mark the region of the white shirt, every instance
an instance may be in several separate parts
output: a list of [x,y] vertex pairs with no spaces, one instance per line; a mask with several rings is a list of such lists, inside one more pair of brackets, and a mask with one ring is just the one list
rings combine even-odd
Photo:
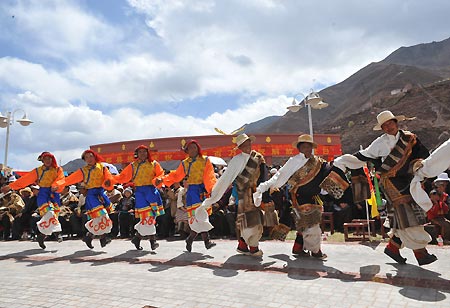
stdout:
[[306,164],[309,159],[305,157],[303,153],[300,153],[290,158],[283,167],[279,169],[275,175],[265,182],[260,184],[257,188],[262,194],[271,188],[279,188],[285,184],[294,173]]
[[246,153],[242,153],[233,157],[228,164],[227,168],[220,178],[218,179],[211,192],[211,196],[203,201],[202,206],[209,206],[219,201],[228,188],[233,182],[236,178],[244,169],[251,155]]
[[[360,151],[363,156],[374,159],[380,158],[383,162],[395,146],[398,141],[400,137],[400,131],[395,136],[387,134],[386,133],[375,139],[367,148]],[[345,154],[335,159],[334,163],[333,165],[345,172],[347,168],[352,169],[358,169],[365,166],[367,163],[360,160],[355,156],[350,154]]]

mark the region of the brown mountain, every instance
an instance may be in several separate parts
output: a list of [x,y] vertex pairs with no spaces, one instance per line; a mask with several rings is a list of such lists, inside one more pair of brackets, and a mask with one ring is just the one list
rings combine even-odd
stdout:
[[[320,92],[321,97],[330,105],[326,109],[312,111],[314,133],[332,133],[341,134],[343,148],[343,152],[352,152],[358,150],[360,145],[366,146],[381,132],[375,132],[371,130],[376,121],[376,116],[380,111],[388,109],[397,114],[404,114],[408,117],[417,117],[417,120],[405,123],[409,129],[418,134],[420,139],[430,148],[434,148],[449,137],[450,127],[450,81],[446,80],[450,71],[450,38],[441,42],[436,42],[408,47],[402,47],[395,51],[381,62],[370,64],[340,83],[327,88]],[[303,108],[297,113],[287,112],[283,117],[271,118],[265,126],[250,124],[246,126],[246,133],[277,132],[309,132],[307,109]]]

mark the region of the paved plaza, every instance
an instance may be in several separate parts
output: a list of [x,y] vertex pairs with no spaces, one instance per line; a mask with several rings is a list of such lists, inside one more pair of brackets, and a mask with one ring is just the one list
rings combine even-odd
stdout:
[[430,251],[438,256],[439,260],[427,266],[419,267],[411,251],[405,249],[401,252],[408,260],[406,265],[399,265],[383,254],[385,243],[359,244],[323,244],[323,251],[328,254],[328,260],[322,261],[310,258],[294,258],[290,253],[292,242],[265,241],[260,244],[265,256],[259,259],[235,253],[236,241],[216,240],[218,246],[206,251],[201,241],[194,242],[192,254],[184,250],[184,241],[160,241],[160,247],[156,253],[149,251],[149,242],[143,242],[144,250],[138,252],[128,240],[115,240],[105,248],[100,248],[98,240],[94,241],[95,249],[89,250],[81,240],[68,240],[61,243],[47,241],[47,249],[42,251],[35,242],[0,242],[0,272],[2,279],[2,288],[0,294],[0,307],[65,307],[147,307],[269,307],[360,308],[364,307],[387,308],[450,307],[450,249],[430,245]]

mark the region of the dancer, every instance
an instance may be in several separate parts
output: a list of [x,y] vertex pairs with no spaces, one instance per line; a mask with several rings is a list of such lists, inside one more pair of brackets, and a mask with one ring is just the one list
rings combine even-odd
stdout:
[[213,165],[207,157],[202,155],[199,143],[195,140],[189,140],[182,149],[189,155],[186,159],[182,161],[178,168],[174,171],[162,177],[155,179],[155,185],[159,186],[163,183],[166,187],[170,187],[174,182],[181,182],[184,178],[187,187],[186,198],[186,207],[188,212],[189,224],[191,230],[189,235],[186,240],[186,250],[191,252],[193,242],[197,234],[201,234],[205,247],[209,249],[217,245],[210,240],[208,231],[213,228],[209,221],[208,217],[211,213],[211,209],[201,209],[197,211],[197,209],[210,192],[216,181]]
[[85,207],[88,220],[85,225],[88,231],[82,239],[90,249],[93,249],[92,240],[96,234],[100,237],[100,243],[102,248],[111,242],[110,238],[105,235],[112,230],[112,222],[106,210],[110,205],[111,202],[105,193],[105,189],[111,189],[113,185],[111,184],[112,176],[108,168],[102,165],[102,159],[98,154],[91,150],[85,150],[82,154],[81,158],[86,162],[86,166],[79,169],[66,178],[66,185],[68,186],[76,183],[83,182],[84,186],[87,190],[85,203]]
[[323,203],[319,196],[321,189],[319,185],[328,174],[331,168],[327,162],[321,158],[313,154],[313,148],[317,148],[317,144],[313,140],[312,136],[306,134],[298,136],[297,140],[292,143],[293,147],[298,149],[300,153],[290,158],[282,168],[280,168],[272,178],[258,186],[254,195],[255,204],[259,204],[261,194],[271,189],[279,188],[287,182],[290,186],[293,214],[295,221],[297,233],[292,250],[293,255],[301,256],[311,256],[318,259],[326,259],[327,255],[322,252],[321,247],[321,233],[320,225],[323,208]]
[[[260,183],[266,181],[267,169],[263,155],[252,149],[252,143],[257,138],[243,134],[236,137],[236,149],[243,151],[231,159],[225,171],[214,186],[211,193],[211,197],[203,201],[202,207],[210,208],[210,206],[220,200],[225,192],[234,182],[238,193],[237,220],[236,224],[238,233],[238,243],[237,252],[247,255],[258,257],[263,256],[263,251],[259,249],[259,244],[263,231],[263,213],[259,207],[260,203],[256,206],[251,195],[255,192],[255,187]],[[265,196],[265,202],[269,202],[270,198],[267,193]]]
[[136,160],[128,165],[119,175],[113,176],[113,182],[124,183],[133,182],[135,186],[135,197],[136,201],[135,214],[136,218],[139,218],[139,222],[134,227],[136,232],[131,241],[139,251],[143,249],[140,245],[141,239],[148,237],[150,241],[151,250],[156,250],[159,246],[156,240],[156,217],[165,213],[161,197],[159,191],[152,183],[155,178],[164,176],[164,171],[158,162],[152,159],[148,147],[141,145],[135,149],[134,154]]
[[64,188],[65,177],[62,168],[58,166],[55,156],[49,152],[43,152],[38,156],[38,161],[42,161],[43,165],[27,173],[19,179],[2,188],[2,191],[8,191],[11,189],[17,190],[32,184],[38,184],[40,187],[37,197],[37,202],[41,219],[37,223],[39,233],[37,236],[38,245],[43,249],[47,248],[44,242],[47,236],[56,233],[58,237],[58,242],[62,242],[62,237],[60,233],[62,230],[61,226],[58,220],[58,216],[60,209],[60,193]]
[[426,222],[426,209],[421,208],[410,193],[410,184],[415,172],[420,168],[422,159],[429,157],[429,151],[421,143],[415,134],[408,131],[400,130],[398,122],[408,119],[403,115],[396,116],[390,111],[386,110],[378,114],[374,130],[381,130],[385,133],[377,138],[366,148],[353,155],[347,154],[337,158],[334,162],[333,171],[323,184],[323,188],[331,194],[341,191],[346,187],[341,185],[345,179],[344,173],[347,169],[355,169],[363,167],[367,161],[373,162],[377,171],[381,176],[381,187],[388,202],[388,217],[391,229],[389,234],[390,240],[384,251],[389,256],[397,262],[402,264],[406,263],[406,259],[401,256],[400,249],[404,247],[412,249],[419,265],[426,265],[437,260],[436,256],[428,253],[426,246],[431,240],[430,235],[425,231],[423,226]]

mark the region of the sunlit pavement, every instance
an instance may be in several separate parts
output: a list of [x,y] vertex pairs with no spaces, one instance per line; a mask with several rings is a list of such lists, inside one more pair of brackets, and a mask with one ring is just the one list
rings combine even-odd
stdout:
[[430,246],[429,250],[439,258],[435,263],[420,267],[410,250],[403,249],[402,253],[408,260],[406,265],[397,264],[383,253],[385,243],[359,244],[323,244],[323,250],[329,257],[324,261],[311,258],[294,258],[291,253],[292,242],[265,241],[259,246],[264,252],[262,259],[236,254],[236,241],[216,240],[217,246],[209,250],[205,249],[202,241],[195,241],[191,253],[185,252],[185,241],[159,241],[160,245],[156,252],[151,252],[149,241],[142,241],[143,251],[137,251],[129,240],[115,240],[103,249],[95,239],[93,250],[88,249],[81,240],[68,240],[62,243],[46,242],[47,250],[41,250],[36,242],[0,242],[0,273],[2,277],[2,289],[0,293],[0,307],[218,307],[401,307],[450,307],[449,293],[450,289],[450,248]]

